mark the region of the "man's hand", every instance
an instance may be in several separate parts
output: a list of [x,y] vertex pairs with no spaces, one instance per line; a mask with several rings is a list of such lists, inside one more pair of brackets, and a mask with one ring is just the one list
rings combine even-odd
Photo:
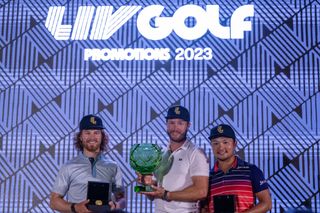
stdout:
[[143,175],[137,172],[136,173],[138,176],[137,181],[139,184],[150,185],[154,185],[155,183],[156,182],[152,179],[153,175]]
[[144,195],[150,196],[155,198],[159,198],[162,199],[164,195],[165,191],[166,190],[162,187],[159,187],[152,185],[151,186],[153,190],[152,192],[139,192],[142,194],[146,194]]
[[92,211],[88,210],[86,205],[89,203],[89,200],[84,200],[86,201],[83,201],[79,203],[75,204],[75,206],[74,206],[77,213],[92,213]]
[[[57,193],[53,192],[52,191],[50,198],[50,207],[54,210],[56,210],[60,212],[71,212],[71,203],[63,199],[63,196]],[[90,213],[92,212],[88,210],[86,206],[89,202],[89,200],[84,200],[86,201],[83,201],[74,205],[75,211],[78,213]]]
[[119,208],[119,207],[116,202],[112,201],[108,201],[110,202],[108,203],[111,210],[113,210],[117,208]]

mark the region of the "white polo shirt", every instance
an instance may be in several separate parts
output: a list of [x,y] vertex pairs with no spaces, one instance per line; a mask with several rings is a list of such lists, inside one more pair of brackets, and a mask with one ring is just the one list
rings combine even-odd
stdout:
[[[171,154],[174,158],[170,171],[164,176],[162,185],[166,190],[170,191],[180,191],[192,185],[193,183],[191,178],[194,176],[209,176],[209,164],[204,152],[192,143],[190,141],[186,141],[180,148],[176,150]],[[198,212],[198,207],[197,202],[192,202],[172,201],[168,202],[161,199],[155,199],[155,213],[169,212],[167,213],[176,212],[183,213]]]

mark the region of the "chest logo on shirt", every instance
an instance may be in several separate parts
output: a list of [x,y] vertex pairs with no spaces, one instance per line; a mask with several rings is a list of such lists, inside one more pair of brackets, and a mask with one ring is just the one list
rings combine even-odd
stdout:
[[179,158],[179,161],[182,161],[182,158]]

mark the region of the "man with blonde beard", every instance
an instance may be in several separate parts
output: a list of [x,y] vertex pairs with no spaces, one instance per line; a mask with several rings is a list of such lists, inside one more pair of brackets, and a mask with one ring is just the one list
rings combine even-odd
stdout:
[[[185,107],[179,106],[174,106],[169,108],[166,118],[167,131],[169,138],[168,149],[165,155],[172,160],[171,168],[169,170],[163,177],[161,181],[159,179],[151,181],[150,175],[146,176],[138,175],[138,182],[148,184],[152,184],[153,192],[142,192],[155,202],[155,213],[173,213],[177,212],[182,213],[194,213],[198,212],[198,201],[206,197],[208,188],[208,184],[209,166],[207,158],[204,152],[194,144],[187,138],[187,133],[191,124],[189,111]],[[157,177],[157,171],[155,171],[155,177]],[[161,164],[164,164],[163,160]]]

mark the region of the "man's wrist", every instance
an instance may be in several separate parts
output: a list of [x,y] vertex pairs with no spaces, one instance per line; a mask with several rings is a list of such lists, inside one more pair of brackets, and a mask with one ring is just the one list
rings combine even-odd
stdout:
[[71,203],[71,211],[72,213],[76,213],[75,206],[76,204],[75,203]]
[[169,192],[170,191],[165,190],[163,194],[162,199],[166,201],[170,201],[168,196]]

